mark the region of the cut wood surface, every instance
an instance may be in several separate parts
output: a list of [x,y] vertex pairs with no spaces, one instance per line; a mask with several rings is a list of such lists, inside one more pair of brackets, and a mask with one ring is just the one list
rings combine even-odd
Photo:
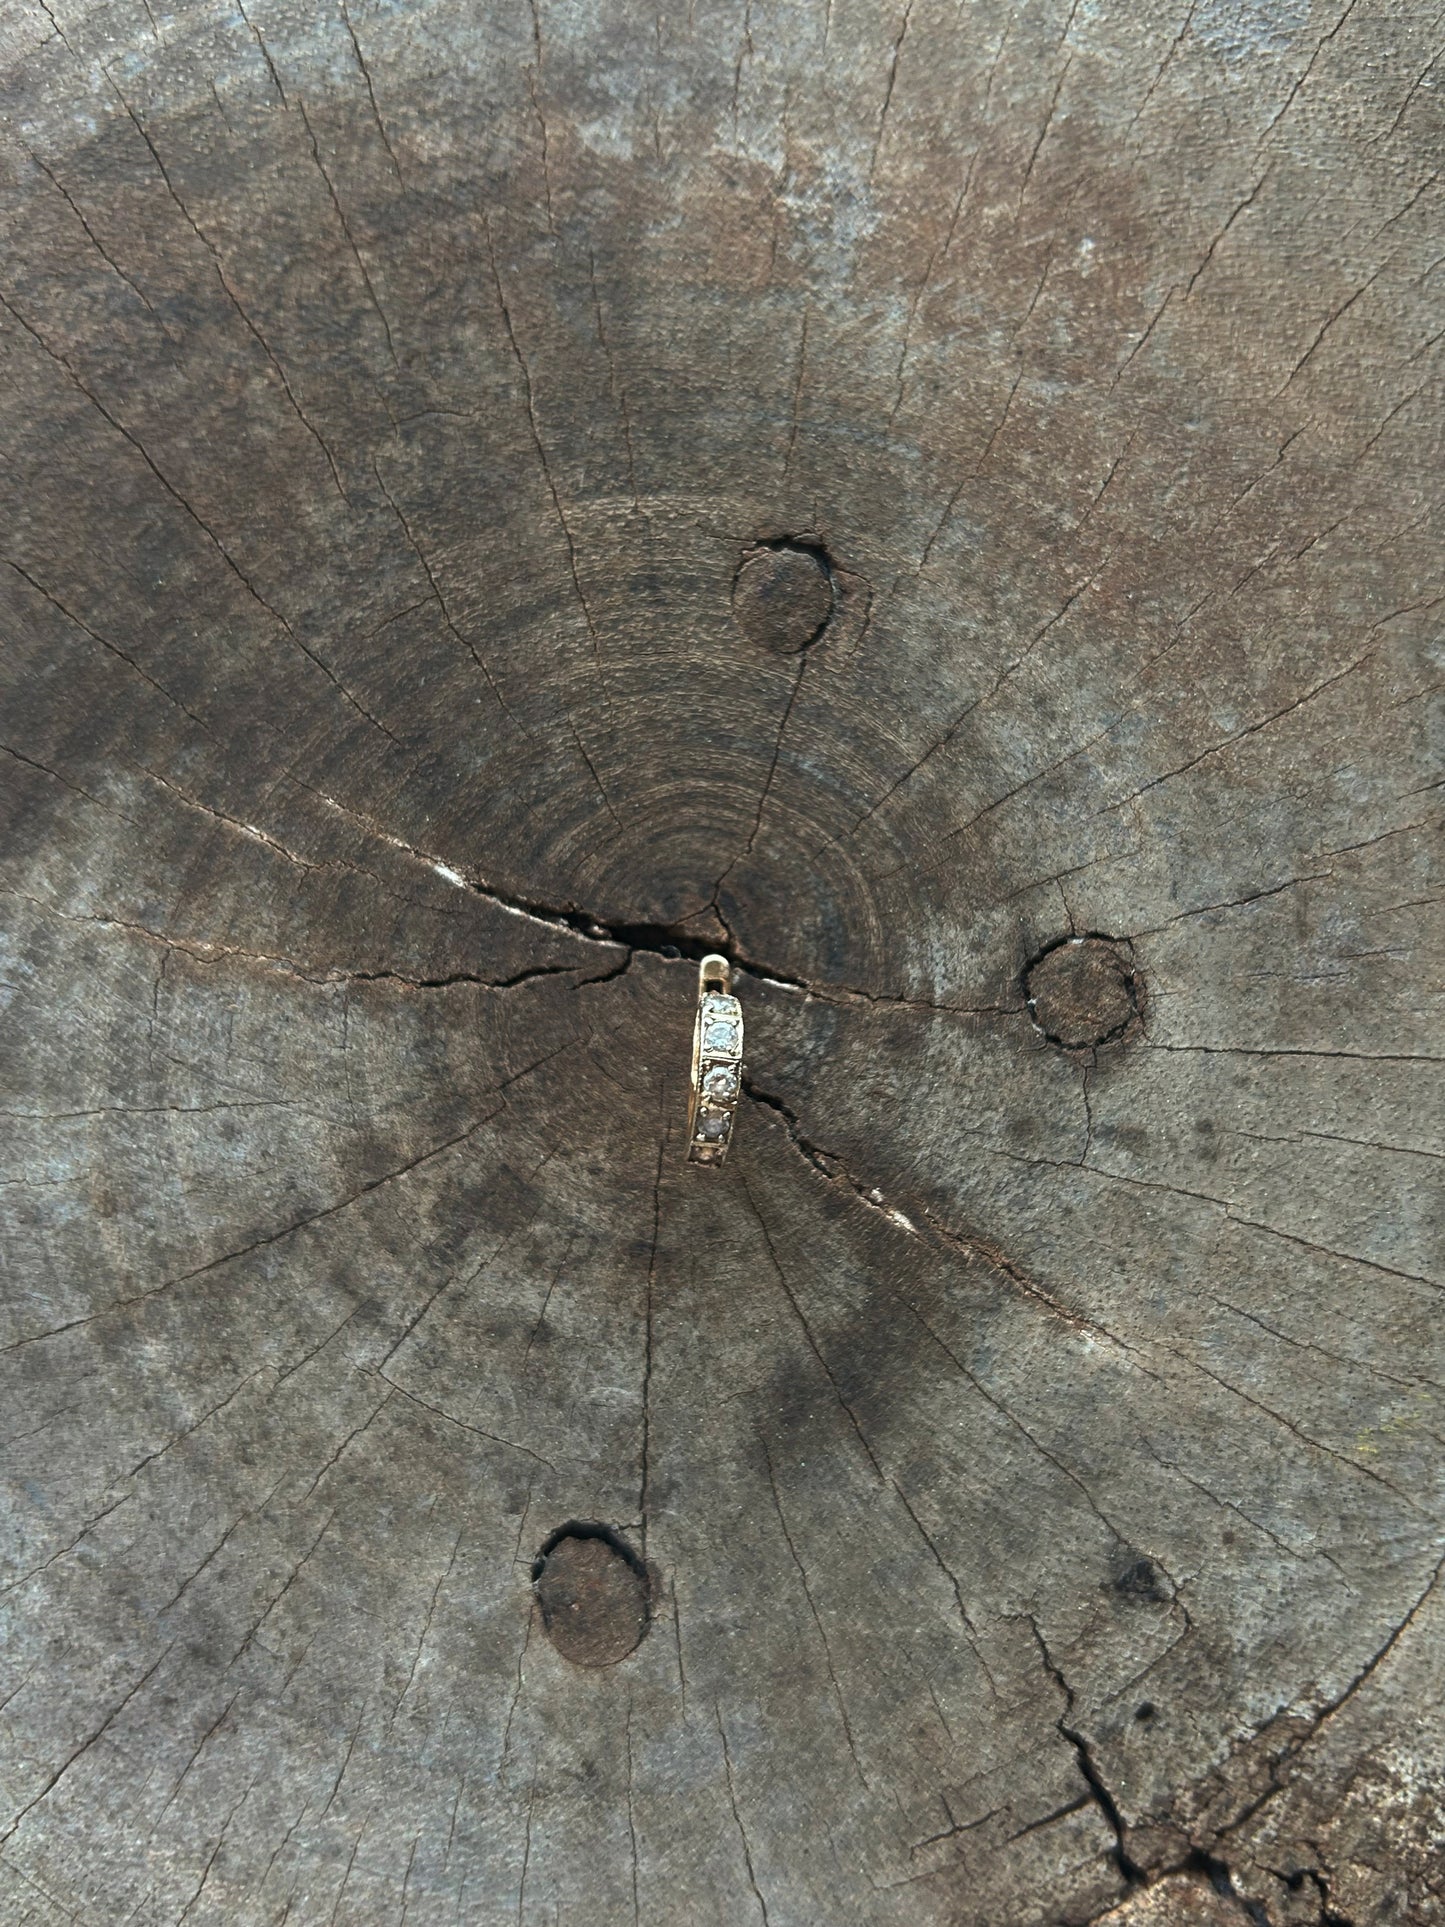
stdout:
[[[0,1657],[0,1920],[43,1927],[649,1923],[656,1927],[1413,1927],[1445,1921],[1439,830],[1441,20],[1396,0],[962,0],[532,1],[6,0],[0,13],[3,470],[3,1653]],[[699,955],[732,960],[749,1044],[735,1145],[720,1172],[685,1163],[686,1083]]]

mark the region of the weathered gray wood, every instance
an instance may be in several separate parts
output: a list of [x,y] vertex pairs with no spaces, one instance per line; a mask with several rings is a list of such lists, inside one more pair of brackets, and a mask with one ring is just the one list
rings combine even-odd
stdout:
[[[1439,21],[1381,0],[1079,4],[414,5],[10,0],[4,10],[4,412],[5,1547],[0,1916],[19,1923],[963,1923],[1432,1923],[1442,1915],[1437,762],[1428,732],[1439,654]],[[680,1160],[695,953],[715,943],[742,965],[752,1091],[721,1175]],[[648,1570],[652,1625],[635,1649],[635,1569]]]

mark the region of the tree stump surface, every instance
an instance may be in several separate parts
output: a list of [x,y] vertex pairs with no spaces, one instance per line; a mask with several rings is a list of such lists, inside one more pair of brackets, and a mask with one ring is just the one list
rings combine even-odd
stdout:
[[[1174,0],[1167,6],[759,0],[689,6],[8,0],[3,26],[5,1258],[0,1918],[164,1927],[550,1922],[903,1927],[1367,1927],[1443,1921],[1437,761],[1428,730],[1440,670],[1438,21],[1388,0]],[[719,1173],[683,1160],[696,957],[730,956],[749,1031],[736,1145]]]

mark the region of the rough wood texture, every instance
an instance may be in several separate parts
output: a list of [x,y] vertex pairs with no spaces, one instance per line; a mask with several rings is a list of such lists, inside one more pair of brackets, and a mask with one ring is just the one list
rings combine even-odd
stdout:
[[[1443,1920],[1438,922],[1429,713],[1439,674],[1439,21],[1380,0],[1150,0],[1141,6],[760,0],[680,6],[6,0],[1,348],[4,390],[5,1597],[0,1913],[30,1923],[642,1923],[771,1927],[1423,1923]],[[721,1175],[680,1155],[696,953],[716,944],[743,966],[751,1090]]]

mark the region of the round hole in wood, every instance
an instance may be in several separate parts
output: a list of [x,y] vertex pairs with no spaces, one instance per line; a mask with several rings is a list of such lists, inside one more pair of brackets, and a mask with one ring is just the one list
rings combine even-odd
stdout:
[[826,552],[817,545],[797,540],[785,540],[758,547],[744,559],[733,584],[733,612],[739,627],[751,641],[782,653],[799,653],[818,639],[834,611],[834,586]]
[[1034,1023],[1048,1040],[1066,1049],[1091,1049],[1123,1039],[1136,1027],[1143,1008],[1143,984],[1133,962],[1132,946],[1125,940],[1093,935],[1063,938],[1045,948],[1024,970],[1023,986]]
[[603,1525],[573,1522],[561,1527],[544,1545],[533,1564],[533,1584],[548,1638],[563,1657],[580,1666],[599,1667],[613,1664],[632,1652],[644,1636],[649,1618],[649,1587],[645,1563],[618,1533]]

